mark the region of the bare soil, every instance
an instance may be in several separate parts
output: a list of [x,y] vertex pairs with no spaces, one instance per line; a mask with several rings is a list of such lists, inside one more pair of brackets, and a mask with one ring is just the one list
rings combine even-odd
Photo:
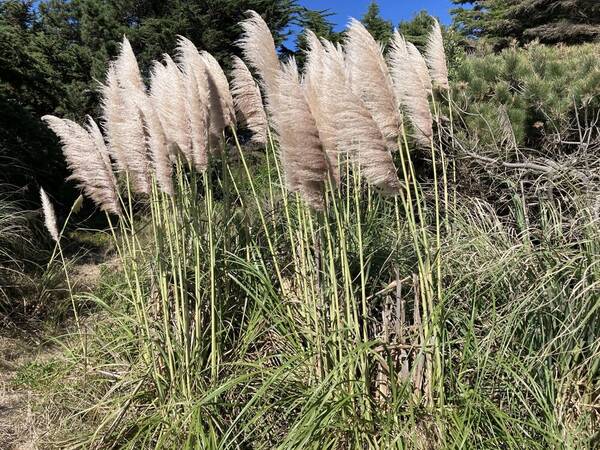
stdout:
[[34,335],[26,336],[14,330],[0,332],[0,449],[7,450],[29,450],[42,448],[40,443],[49,430],[49,418],[41,411],[35,409],[39,395],[28,388],[16,385],[15,378],[20,368],[33,361],[44,361],[56,354],[56,350],[37,341]]

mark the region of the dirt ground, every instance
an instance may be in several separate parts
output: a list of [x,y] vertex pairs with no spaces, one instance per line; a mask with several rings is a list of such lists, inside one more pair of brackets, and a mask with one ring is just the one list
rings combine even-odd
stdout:
[[[8,325],[0,319],[0,450],[27,450],[48,448],[43,442],[48,442],[53,422],[57,420],[41,406],[42,393],[29,388],[26,383],[15,382],[23,368],[34,363],[43,363],[53,359],[60,359],[60,351],[57,345],[52,345],[47,337],[53,333],[36,331],[36,325]],[[75,266],[71,275],[77,293],[91,291],[97,284],[100,277],[100,263],[105,261],[93,254]],[[62,334],[65,330],[56,330],[56,335]],[[115,262],[109,262],[110,267]]]
[[[37,342],[35,337],[27,337],[14,332],[16,331],[0,332],[0,449],[7,450],[29,450],[42,448],[39,444],[43,437],[48,432],[49,424],[43,413],[38,411],[34,412],[34,406],[37,394],[28,389],[16,386],[14,382],[20,368],[32,361],[42,361],[50,357],[54,350]],[[12,336],[7,335],[9,332]]]

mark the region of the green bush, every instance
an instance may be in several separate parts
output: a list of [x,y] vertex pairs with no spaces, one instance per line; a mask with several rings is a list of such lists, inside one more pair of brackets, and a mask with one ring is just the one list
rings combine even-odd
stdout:
[[452,96],[460,108],[466,112],[464,126],[460,131],[469,136],[476,136],[485,144],[491,144],[502,132],[503,125],[497,108],[502,104],[506,109],[519,145],[541,148],[546,140],[556,139],[559,134],[562,140],[569,140],[576,134],[578,114],[581,127],[588,126],[600,107],[600,44],[589,44],[573,47],[551,47],[532,43],[526,48],[509,48],[500,53],[481,56],[468,56],[455,72],[456,81]]

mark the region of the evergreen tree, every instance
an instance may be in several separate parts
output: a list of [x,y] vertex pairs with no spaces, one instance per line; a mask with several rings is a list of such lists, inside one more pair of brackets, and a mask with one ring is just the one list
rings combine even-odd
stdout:
[[54,111],[66,94],[58,72],[40,49],[40,40],[36,30],[36,20],[32,1],[23,1],[11,0],[0,4],[0,111],[0,165],[11,170],[3,170],[0,176],[0,185],[8,184],[21,189],[21,194],[37,196],[36,179],[45,180],[53,187],[59,186],[52,181],[67,174],[54,136],[38,118],[47,111]]
[[335,43],[341,42],[342,34],[334,31],[334,25],[327,18],[333,14],[326,10],[324,11],[318,11],[305,9],[301,13],[299,23],[304,30],[298,36],[296,42],[296,49],[295,56],[299,66],[303,68],[305,60],[305,54],[308,49],[306,34],[306,29],[314,32],[319,38],[323,38]]
[[361,21],[378,42],[379,42],[386,47],[393,34],[393,27],[392,22],[386,20],[381,17],[379,5],[373,0],[369,5],[368,10],[362,18]]
[[412,20],[406,21],[401,21],[398,26],[399,31],[407,40],[411,42],[420,49],[423,49],[425,46],[434,21],[433,17],[423,10],[416,14]]
[[462,5],[469,4],[469,8],[458,8],[453,10],[455,22],[467,36],[475,37],[486,36],[497,47],[505,47],[513,38],[520,43],[525,43],[538,39],[543,43],[555,43],[562,42],[572,44],[591,41],[600,38],[600,2],[596,0],[452,0],[456,4]]

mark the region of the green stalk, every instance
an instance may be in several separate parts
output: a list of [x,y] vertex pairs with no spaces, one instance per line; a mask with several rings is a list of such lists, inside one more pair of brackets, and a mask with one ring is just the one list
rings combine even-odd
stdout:
[[211,376],[213,380],[216,380],[218,372],[217,328],[216,282],[216,252],[213,231],[213,215],[212,192],[210,188],[210,176],[205,171],[204,175],[205,195],[205,201],[207,216],[207,220],[209,244],[209,266],[210,288],[210,317],[211,353],[210,352],[211,368]]
[[270,235],[264,215],[262,207],[260,203],[259,197],[256,191],[252,176],[251,175],[243,152],[240,145],[235,128],[231,128],[233,134],[237,149],[240,155],[243,167],[249,182],[263,228],[269,249],[280,285],[283,289],[284,284],[283,280],[272,241]]

